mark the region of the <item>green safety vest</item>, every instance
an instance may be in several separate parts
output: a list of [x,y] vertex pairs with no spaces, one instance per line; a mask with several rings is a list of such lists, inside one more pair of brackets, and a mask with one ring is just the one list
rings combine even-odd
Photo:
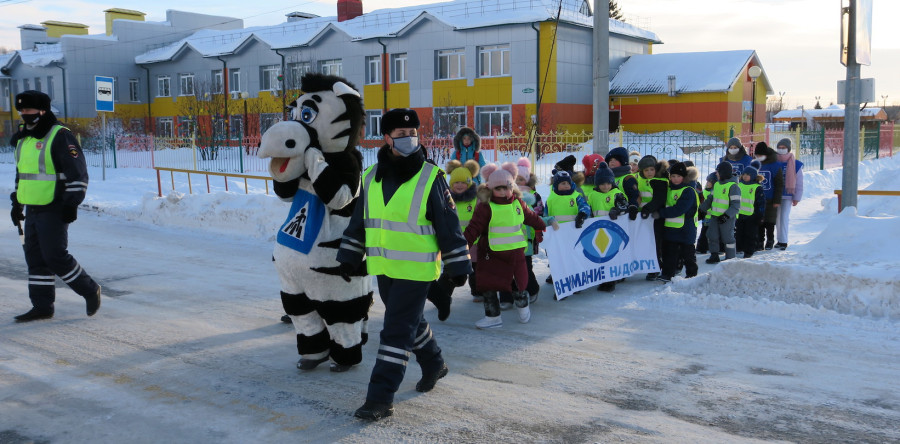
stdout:
[[58,178],[51,154],[51,147],[57,133],[64,126],[54,125],[42,140],[31,137],[27,137],[18,141],[15,154],[18,176],[17,200],[22,204],[31,205],[45,205],[51,203],[55,196],[56,183]]
[[638,190],[640,195],[639,208],[643,208],[646,204],[652,200],[652,188],[650,184],[652,180],[659,180],[666,181],[666,179],[658,178],[654,177],[649,179],[644,178],[637,173],[635,177],[638,183]]
[[526,247],[527,243],[522,229],[522,225],[524,221],[524,210],[517,200],[510,204],[497,204],[493,202],[489,202],[491,210],[491,216],[488,228],[488,242],[491,250],[498,251],[507,251]]
[[631,177],[636,177],[636,173],[630,173],[615,178],[614,180],[617,188],[621,190],[623,189],[623,183],[626,178]]
[[[711,190],[706,190],[704,187],[703,193],[703,197],[702,201],[704,201],[712,194]],[[705,215],[705,219],[710,219],[711,217],[708,212]]]
[[439,171],[437,167],[429,163],[425,162],[417,174],[398,188],[386,205],[381,182],[373,180],[377,164],[368,168],[363,177],[365,206],[364,211],[365,243],[367,258],[367,267],[369,275],[385,275],[392,278],[428,282],[439,278],[441,268],[439,249],[433,225],[426,218],[426,206],[430,191]]
[[588,203],[592,210],[593,216],[597,217],[602,216],[608,216],[610,211],[615,205],[615,197],[620,194],[625,195],[619,188],[611,188],[609,192],[604,193],[598,190],[594,190],[594,193],[591,194],[589,198]]
[[712,192],[713,201],[707,214],[711,217],[715,217],[724,214],[728,208],[730,203],[730,190],[733,185],[738,185],[734,182],[730,182],[723,184],[720,182],[715,182]]
[[748,184],[738,183],[741,191],[741,202],[739,216],[751,216],[754,212],[754,205],[756,189],[760,187],[759,183]]
[[[691,186],[685,186],[679,189],[669,189],[667,195],[666,207],[670,207],[674,206],[685,190],[690,189],[694,190]],[[671,217],[665,219],[664,226],[670,228],[680,228],[684,226],[685,220],[685,214],[682,215]],[[696,210],[692,216],[692,219],[695,225],[699,222],[697,217],[698,213]],[[697,203],[697,209],[699,209],[699,197],[694,189],[695,196]]]
[[561,223],[574,221],[578,213],[577,197],[582,196],[577,191],[573,191],[570,195],[559,195],[551,191],[550,195],[547,201],[547,215],[555,217],[557,222]]
[[477,203],[477,199],[471,199],[473,200],[465,201],[455,202],[461,229],[464,231],[468,225],[474,213],[474,210]]

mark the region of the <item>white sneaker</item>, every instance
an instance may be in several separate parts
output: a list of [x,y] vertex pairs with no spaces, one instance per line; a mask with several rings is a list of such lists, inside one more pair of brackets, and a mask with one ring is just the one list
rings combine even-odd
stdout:
[[480,320],[475,323],[476,328],[480,329],[484,329],[497,328],[502,327],[502,320],[500,316],[490,317],[487,316]]
[[509,302],[501,302],[500,305],[499,304],[501,310],[504,311],[511,309],[513,307],[513,303]]
[[530,307],[526,305],[526,307],[517,308],[520,323],[528,323],[531,317]]

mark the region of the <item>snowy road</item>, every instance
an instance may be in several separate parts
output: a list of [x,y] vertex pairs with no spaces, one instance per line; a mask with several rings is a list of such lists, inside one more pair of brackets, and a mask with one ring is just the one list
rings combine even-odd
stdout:
[[[15,232],[4,228],[0,237],[0,443],[48,443],[455,442],[841,442],[900,442],[900,339],[896,325],[855,320],[835,325],[812,318],[800,320],[673,303],[655,295],[662,285],[632,277],[612,295],[587,291],[559,302],[552,301],[550,286],[544,285],[530,324],[518,324],[507,311],[503,329],[478,332],[472,324],[482,316],[481,304],[472,304],[468,291],[457,290],[451,318],[442,324],[429,304],[427,313],[451,371],[430,394],[418,394],[413,388],[421,373],[412,364],[395,402],[395,417],[371,424],[352,418],[352,411],[362,403],[374,358],[383,307],[376,301],[369,324],[374,340],[365,346],[363,366],[337,375],[324,368],[302,374],[295,367],[296,351],[292,329],[277,320],[282,314],[269,243],[241,237],[159,227],[84,211],[71,229],[70,251],[104,287],[105,300],[97,317],[85,317],[83,300],[66,288],[59,288],[54,320],[15,325],[11,317],[28,309],[24,262]],[[536,265],[540,281],[548,274],[545,260]],[[761,261],[791,252],[760,253]],[[701,263],[701,278],[711,267]]]

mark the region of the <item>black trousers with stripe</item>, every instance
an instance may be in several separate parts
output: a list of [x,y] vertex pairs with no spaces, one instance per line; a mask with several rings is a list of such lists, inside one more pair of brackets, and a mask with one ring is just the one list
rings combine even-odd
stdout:
[[55,299],[55,277],[58,276],[78,294],[84,297],[96,293],[98,285],[67,250],[68,238],[68,225],[62,221],[60,211],[53,209],[35,210],[27,206],[24,231],[25,237],[24,251],[28,272],[28,280],[29,296],[34,308],[53,310]]
[[404,377],[410,354],[414,354],[423,374],[435,373],[443,366],[444,360],[428,323],[424,318],[423,311],[426,299],[431,282],[426,282],[397,279],[378,274],[377,279],[380,296],[385,306],[384,325],[380,335],[380,343],[376,362],[373,368],[368,388],[367,400],[380,403],[391,403]]

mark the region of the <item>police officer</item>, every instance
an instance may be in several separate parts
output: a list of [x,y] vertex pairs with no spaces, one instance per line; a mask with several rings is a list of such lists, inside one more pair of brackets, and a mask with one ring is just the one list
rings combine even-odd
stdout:
[[386,144],[378,151],[377,162],[363,173],[363,190],[344,235],[337,258],[343,276],[354,275],[360,267],[367,267],[368,274],[376,276],[380,295],[385,307],[384,320],[377,357],[370,379],[366,401],[355,413],[356,417],[374,421],[392,415],[394,395],[403,379],[410,356],[414,354],[422,372],[422,379],[415,385],[418,392],[429,392],[448,370],[423,311],[429,288],[441,273],[441,260],[452,285],[461,287],[472,270],[466,241],[461,233],[458,218],[443,171],[426,159],[425,150],[418,142],[419,119],[415,111],[408,109],[394,109],[384,114],[381,123],[381,131]]
[[87,316],[93,316],[99,308],[101,288],[67,251],[68,225],[77,219],[77,206],[84,200],[88,183],[88,172],[82,151],[74,135],[60,124],[51,110],[49,96],[39,91],[29,90],[16,95],[15,105],[24,122],[9,143],[15,147],[16,171],[16,191],[11,194],[12,207],[11,216],[13,224],[17,226],[24,220],[24,250],[28,273],[28,289],[33,308],[26,313],[15,317],[16,322],[26,322],[54,317],[55,279],[57,275],[78,294],[85,298]]

